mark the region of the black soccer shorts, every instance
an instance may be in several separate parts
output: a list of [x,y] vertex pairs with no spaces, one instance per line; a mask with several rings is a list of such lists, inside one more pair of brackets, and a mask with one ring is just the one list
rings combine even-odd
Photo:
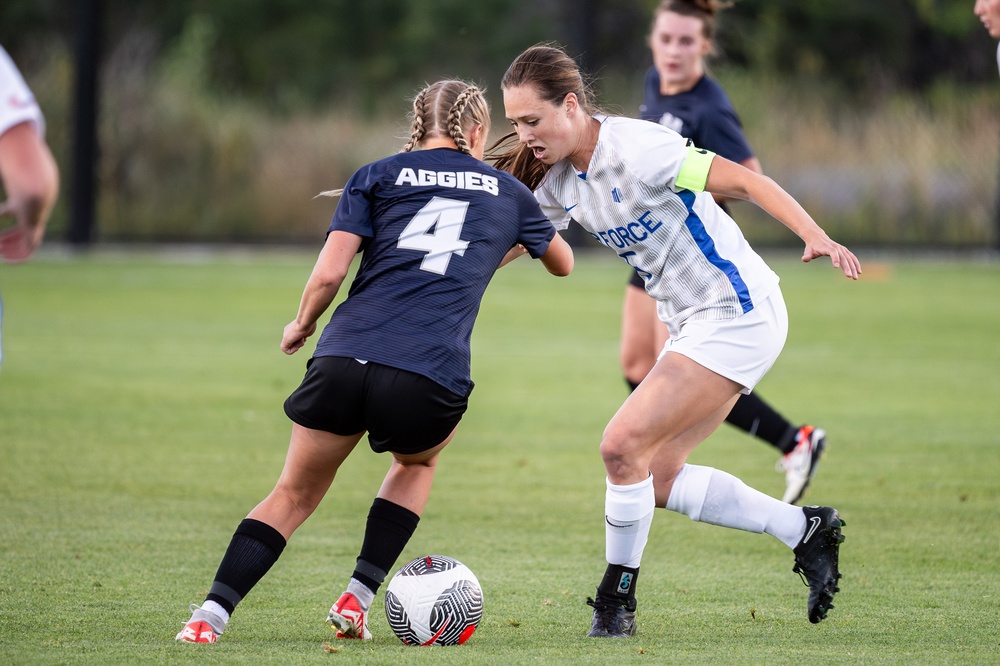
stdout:
[[642,277],[637,271],[633,270],[629,277],[628,283],[632,286],[640,289],[645,290],[645,283]]
[[370,448],[377,453],[389,451],[402,454],[420,453],[440,444],[459,423],[468,406],[468,396],[459,396],[423,375],[371,362],[363,363],[353,358],[335,357],[314,357],[307,363],[307,370],[301,384],[284,402],[285,414],[294,422],[304,427],[345,436],[367,431]]

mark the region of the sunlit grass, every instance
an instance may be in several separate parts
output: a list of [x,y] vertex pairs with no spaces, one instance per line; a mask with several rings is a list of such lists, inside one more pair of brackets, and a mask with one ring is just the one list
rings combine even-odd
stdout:
[[[1000,274],[995,264],[866,256],[867,279],[849,283],[827,265],[802,265],[792,256],[771,256],[788,303],[792,328],[785,351],[758,391],[793,421],[812,421],[829,430],[830,448],[806,500],[837,506],[848,522],[842,555],[843,589],[828,620],[814,627],[805,618],[805,589],[791,571],[791,555],[777,540],[690,522],[679,515],[658,511],[643,562],[637,637],[626,641],[588,641],[589,608],[583,603],[603,572],[604,475],[597,448],[603,426],[626,396],[616,363],[619,304],[628,272],[618,261],[582,255],[572,276],[557,280],[526,259],[500,271],[488,291],[473,340],[476,389],[456,439],[445,452],[425,516],[399,563],[430,551],[456,556],[474,569],[486,592],[486,616],[470,643],[456,649],[406,649],[388,632],[379,598],[372,614],[373,643],[349,643],[332,655],[322,645],[333,640],[322,619],[353,569],[369,505],[388,463],[361,446],[347,462],[323,505],[293,538],[273,571],[241,604],[226,635],[213,647],[174,644],[190,602],[201,602],[236,524],[269,490],[282,466],[289,428],[280,403],[301,378],[307,354],[287,358],[277,349],[282,327],[292,317],[314,257],[311,252],[258,256],[244,253],[177,255],[147,253],[40,260],[24,266],[0,266],[4,303],[4,360],[0,378],[0,659],[7,663],[330,663],[335,660],[381,664],[437,663],[600,664],[646,659],[652,663],[996,663],[1000,642],[994,611],[1000,588],[996,508],[1000,495],[1000,411],[994,406],[1000,391]],[[696,451],[691,461],[723,468],[773,496],[784,490],[772,449],[726,426]]]

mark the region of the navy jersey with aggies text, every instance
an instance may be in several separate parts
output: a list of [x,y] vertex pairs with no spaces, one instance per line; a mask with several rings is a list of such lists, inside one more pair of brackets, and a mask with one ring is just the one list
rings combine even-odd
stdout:
[[346,185],[329,228],[362,236],[362,260],[345,302],[338,306],[320,337],[314,355],[351,357],[418,373],[463,396],[470,392],[470,337],[485,289],[506,252],[521,243],[535,259],[545,253],[556,231],[528,189],[509,174],[454,149],[442,148],[395,154],[359,169]]

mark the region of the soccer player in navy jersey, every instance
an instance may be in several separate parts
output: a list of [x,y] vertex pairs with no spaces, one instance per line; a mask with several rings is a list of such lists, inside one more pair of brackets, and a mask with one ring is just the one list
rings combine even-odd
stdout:
[[[698,146],[739,164],[757,173],[763,173],[760,163],[744,135],[740,121],[724,89],[706,74],[705,58],[713,52],[716,15],[721,7],[717,0],[663,0],[654,13],[649,40],[653,63],[645,78],[641,117],[672,129]],[[777,468],[785,473],[786,489],[781,499],[792,504],[799,501],[814,475],[826,445],[826,431],[811,425],[792,424],[754,392],[740,397],[725,420],[776,448],[781,454]],[[655,301],[646,294],[641,276],[633,271],[625,291],[623,306],[620,361],[627,384],[634,390],[653,366],[668,337],[667,329],[657,317]],[[717,196],[717,201],[725,208],[725,197]]]
[[478,87],[449,79],[426,87],[413,101],[412,135],[401,152],[358,169],[342,190],[326,193],[341,196],[322,250],[304,291],[296,318],[285,327],[280,349],[290,355],[301,349],[336,296],[358,251],[363,255],[346,300],[338,306],[320,336],[302,383],[284,403],[293,427],[285,466],[275,488],[238,526],[202,607],[192,606],[192,616],[176,639],[187,642],[216,642],[237,605],[274,564],[294,531],[312,514],[328,490],[338,469],[366,432],[374,452],[390,452],[393,460],[368,514],[364,541],[346,590],[332,606],[327,619],[338,638],[371,639],[366,615],[374,596],[413,533],[428,499],[439,453],[452,440],[474,385],[470,377],[470,337],[485,288],[498,267],[527,251],[553,275],[566,276],[573,268],[573,254],[523,183],[482,161],[491,119],[487,103]]

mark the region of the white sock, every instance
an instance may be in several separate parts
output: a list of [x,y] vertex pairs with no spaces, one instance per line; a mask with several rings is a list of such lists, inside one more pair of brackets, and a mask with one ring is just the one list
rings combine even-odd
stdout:
[[223,625],[227,624],[230,619],[230,613],[225,610],[226,609],[216,602],[211,600],[207,600],[202,604],[201,609],[212,613],[218,616],[223,620]]
[[689,516],[692,520],[757,533],[763,532],[774,536],[791,548],[798,544],[805,532],[806,524],[805,514],[800,508],[780,501],[748,486],[732,475],[717,469],[697,465],[685,464],[675,480],[667,504],[668,509]]
[[646,544],[655,506],[655,498],[651,474],[643,481],[636,484],[617,486],[607,480],[606,503],[606,558],[609,563],[634,568],[639,568],[643,551]]
[[368,611],[373,601],[375,593],[365,585],[352,577],[350,580],[346,591],[352,594],[357,598],[362,610],[366,612]]

